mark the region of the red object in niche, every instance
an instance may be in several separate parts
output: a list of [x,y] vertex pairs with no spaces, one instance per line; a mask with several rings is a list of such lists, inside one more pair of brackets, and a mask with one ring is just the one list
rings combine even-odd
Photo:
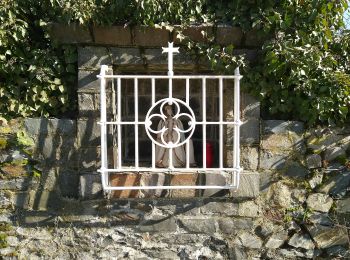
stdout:
[[206,144],[206,167],[209,168],[213,167],[214,159],[214,151],[212,143],[208,142]]

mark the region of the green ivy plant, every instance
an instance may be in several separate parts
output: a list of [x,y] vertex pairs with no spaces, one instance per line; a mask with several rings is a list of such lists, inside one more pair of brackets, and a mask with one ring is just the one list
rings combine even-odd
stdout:
[[[342,16],[348,5],[346,0],[331,1],[327,0],[230,0],[117,0],[68,0],[64,1],[48,0],[39,1],[25,0],[4,0],[0,6],[0,113],[10,116],[53,116],[62,114],[74,104],[73,88],[76,72],[76,52],[73,46],[56,46],[47,33],[47,27],[51,22],[68,23],[76,22],[84,26],[120,24],[125,26],[142,25],[163,27],[176,34],[189,51],[209,60],[214,70],[221,73],[232,74],[236,66],[240,66],[244,75],[243,84],[246,90],[260,98],[266,114],[281,118],[302,120],[311,125],[316,123],[343,124],[350,120],[349,83],[348,78],[350,73],[349,50],[349,32],[344,31]],[[241,27],[244,32],[255,31],[259,37],[267,39],[259,51],[258,61],[253,64],[249,63],[244,55],[238,56],[234,54],[235,45],[221,46],[215,42],[215,38],[202,32],[207,39],[205,43],[195,42],[187,38],[183,32],[190,25],[204,25],[215,26],[223,24]]]

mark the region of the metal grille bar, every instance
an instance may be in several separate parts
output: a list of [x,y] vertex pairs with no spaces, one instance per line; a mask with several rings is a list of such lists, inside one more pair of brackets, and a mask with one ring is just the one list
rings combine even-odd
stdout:
[[[101,128],[101,167],[99,171],[101,174],[103,190],[137,190],[142,189],[146,190],[155,189],[237,189],[239,185],[240,161],[240,153],[239,149],[240,143],[240,79],[242,78],[237,67],[234,75],[225,76],[211,75],[174,75],[170,65],[168,75],[107,75],[108,67],[102,64],[100,75],[97,76],[100,78],[101,115],[101,119],[99,123]],[[122,173],[124,172],[135,172],[139,174],[143,172],[187,173],[190,172],[226,172],[232,174],[232,184],[219,186],[221,185],[149,186],[123,186],[117,187],[109,185],[109,173]],[[173,128],[178,132],[178,140],[165,142],[164,136],[168,128],[164,128],[155,130],[149,129],[152,123],[150,118],[157,115],[162,120],[166,119],[163,113],[163,107],[168,104],[177,107],[178,111],[176,115],[171,115],[176,119],[180,116],[185,116],[189,118],[188,129]],[[134,121],[123,121],[121,104],[122,100],[122,80],[133,79],[134,85],[133,91],[134,105]],[[134,125],[134,147],[135,157],[134,166],[127,166],[123,165],[122,151],[122,126]],[[211,125],[219,127],[218,137],[219,157],[218,167],[208,167],[206,160],[207,156],[207,126]],[[216,121],[207,120],[207,87],[208,80],[217,80],[218,86],[218,99],[219,103],[218,120]],[[152,156],[151,167],[140,167],[139,160],[139,127],[145,127],[146,132],[152,143]],[[138,104],[139,96],[139,81],[143,79],[149,79],[151,83],[151,107],[148,112],[144,121],[139,119],[139,108]],[[202,166],[194,167],[190,164],[190,139],[196,126],[201,126],[202,132]],[[112,80],[117,79],[117,117],[115,121],[107,121],[107,115],[106,92],[106,80]],[[201,79],[202,91],[201,100],[201,121],[196,121],[195,116],[190,106],[190,98],[191,80]],[[108,125],[116,125],[117,137],[117,148],[118,154],[116,168],[108,168],[108,160],[107,129]],[[225,121],[224,114],[224,80],[234,80],[234,100],[233,113],[234,111],[233,121]],[[232,167],[225,166],[224,161],[224,126],[233,126],[232,157]],[[157,145],[169,150],[169,164],[167,168],[156,168],[156,149]],[[156,79],[168,79],[168,98],[162,99],[156,102]],[[185,79],[185,102],[173,97],[173,79]],[[173,149],[183,145],[186,152],[184,167],[174,167]],[[187,113],[184,112],[180,113],[180,105],[185,107],[191,112]],[[160,113],[151,113],[157,105],[160,105]],[[161,137],[161,141],[153,139],[155,133],[157,138]],[[188,133],[185,139],[183,133]],[[183,136],[184,141],[179,136]]]

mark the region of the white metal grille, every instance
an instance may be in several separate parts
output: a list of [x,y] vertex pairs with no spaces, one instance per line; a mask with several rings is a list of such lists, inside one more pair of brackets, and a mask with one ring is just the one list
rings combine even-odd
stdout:
[[[174,75],[173,70],[172,53],[178,52],[178,48],[173,48],[170,42],[168,48],[163,48],[163,52],[168,52],[168,75],[107,75],[108,66],[101,65],[100,79],[101,117],[99,122],[101,129],[101,167],[100,171],[104,190],[171,189],[237,189],[239,185],[240,163],[240,151],[239,147],[240,139],[240,81],[241,77],[238,67],[235,71],[235,75],[222,76],[214,75]],[[232,174],[231,183],[225,185],[149,186],[111,186],[109,180],[109,173],[124,173],[127,172],[135,172],[139,174],[146,172],[192,173],[199,172],[227,172]],[[133,80],[133,99],[134,120],[125,120],[122,115],[123,84],[125,80]],[[218,115],[216,120],[207,120],[207,84],[209,80],[218,84]],[[218,159],[215,166],[208,166],[206,161],[207,155],[207,129],[211,126],[218,127],[217,145]],[[123,144],[122,133],[125,126],[133,128],[134,138],[134,159],[132,165],[124,163],[122,148]],[[106,80],[114,80],[116,84],[116,111],[117,117],[113,120],[107,121]],[[146,114],[144,120],[140,120],[139,113],[139,85],[140,81],[150,81],[149,93],[151,100],[151,105]],[[140,165],[139,134],[140,127],[142,127],[151,141],[151,161],[149,166]],[[198,165],[190,165],[190,141],[195,131],[201,131],[201,153],[202,163]],[[233,91],[233,117],[229,120],[224,117],[224,81],[232,81]],[[190,106],[191,90],[191,83],[195,80],[201,80],[201,100],[200,113],[196,114]],[[117,157],[114,157],[111,169],[108,154],[107,134],[109,126],[113,126],[113,132],[116,136]],[[164,148],[168,155],[168,162],[166,168],[159,168],[156,161],[156,149],[160,147]],[[176,98],[173,94],[173,84],[174,80],[182,80],[185,84],[185,97]],[[167,80],[167,96],[157,100],[156,85],[157,80]],[[185,152],[185,161],[183,165],[174,166],[174,156],[178,147],[183,147]],[[230,127],[233,133],[231,144],[227,144],[224,136]],[[232,161],[227,162],[225,153],[229,152],[227,146],[232,150]],[[165,113],[167,106],[172,112]],[[176,134],[168,139],[170,132]],[[154,122],[158,122],[158,128],[155,128]],[[166,122],[179,122],[170,125]]]

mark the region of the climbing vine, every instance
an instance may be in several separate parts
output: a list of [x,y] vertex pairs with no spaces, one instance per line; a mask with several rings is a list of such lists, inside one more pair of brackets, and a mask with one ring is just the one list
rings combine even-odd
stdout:
[[[342,16],[347,6],[347,0],[332,1],[324,0],[284,0],[280,1],[266,0],[196,0],[192,1],[182,0],[55,0],[31,1],[25,0],[6,0],[1,3],[0,12],[0,113],[10,116],[23,115],[41,115],[46,116],[59,115],[71,108],[74,101],[72,93],[76,72],[76,52],[73,46],[56,46],[47,32],[51,22],[67,23],[78,22],[83,26],[120,24],[128,26],[145,25],[165,28],[171,31],[176,30],[184,45],[193,52],[209,59],[214,70],[223,73],[232,73],[237,64],[243,69],[245,89],[260,98],[266,115],[272,115],[284,118],[302,120],[310,124],[319,123],[339,124],[347,122],[350,116],[349,83],[350,66],[349,57],[349,33],[343,30]],[[241,27],[243,31],[255,31],[266,40],[259,52],[259,60],[251,65],[244,56],[234,56],[235,45],[223,46],[216,44],[215,38],[202,32],[207,38],[206,43],[193,42],[181,33],[183,29],[194,24],[203,24],[215,27],[219,24],[226,24]],[[175,24],[181,26],[173,29]]]

